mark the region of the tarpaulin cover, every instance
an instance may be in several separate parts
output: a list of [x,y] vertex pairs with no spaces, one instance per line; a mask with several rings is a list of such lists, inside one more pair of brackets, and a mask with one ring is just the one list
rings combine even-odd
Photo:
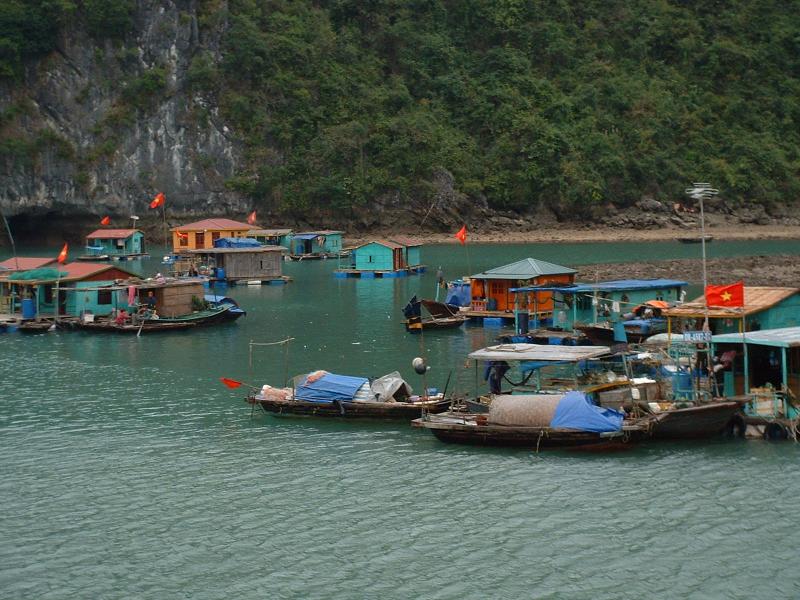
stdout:
[[593,432],[606,432],[621,431],[624,413],[613,409],[598,407],[591,402],[585,393],[577,391],[573,391],[566,394],[559,403],[550,424],[551,428],[562,428]]
[[242,248],[261,247],[262,244],[257,240],[250,238],[236,238],[227,237],[223,238],[220,238],[214,241],[214,248]]
[[34,269],[26,271],[17,272],[9,275],[8,280],[16,281],[29,280],[27,281],[42,280],[50,280],[68,276],[68,272],[61,272],[54,268],[44,267],[45,268]]
[[369,380],[365,378],[339,375],[327,373],[312,383],[307,383],[307,378],[295,388],[295,399],[313,402],[328,403],[335,401],[352,401],[358,390]]
[[469,306],[471,303],[471,288],[469,283],[456,281],[448,284],[448,290],[446,298],[446,304],[458,306]]

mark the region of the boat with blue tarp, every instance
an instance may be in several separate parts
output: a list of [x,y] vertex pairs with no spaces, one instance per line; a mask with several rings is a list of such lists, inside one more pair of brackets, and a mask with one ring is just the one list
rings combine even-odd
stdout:
[[266,412],[278,415],[327,417],[348,419],[411,420],[426,412],[442,412],[450,406],[443,395],[432,390],[424,396],[414,396],[411,388],[398,373],[394,372],[373,380],[363,377],[336,374],[325,371],[316,371],[295,377],[291,387],[277,388],[266,385],[250,394],[247,399],[249,403],[259,405]]

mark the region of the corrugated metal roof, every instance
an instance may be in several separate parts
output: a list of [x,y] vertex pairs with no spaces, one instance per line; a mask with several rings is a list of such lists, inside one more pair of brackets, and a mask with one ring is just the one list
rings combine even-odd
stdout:
[[286,235],[292,233],[292,229],[252,229],[247,232],[248,235],[261,236],[281,236]]
[[137,229],[99,229],[86,236],[87,239],[125,239],[140,231]]
[[[766,310],[799,292],[799,288],[744,286],[744,307],[709,307],[708,312],[709,317],[716,318],[732,318],[746,316]],[[664,316],[683,318],[700,318],[705,316],[705,300],[702,296],[691,301],[664,311]]]
[[408,247],[415,247],[423,245],[418,241],[411,238],[404,237],[398,236],[394,236],[389,239],[403,246]]
[[744,341],[751,344],[774,346],[787,348],[800,346],[800,327],[790,327],[777,329],[746,332],[744,335],[740,333],[734,333],[715,335],[712,338],[713,342],[718,343],[735,343],[740,344]]
[[610,353],[610,348],[605,346],[578,346],[544,345],[521,343],[515,344],[505,344],[487,347],[468,354],[469,359],[489,361],[579,361],[604,355]]
[[[131,277],[138,277],[135,273],[120,267],[115,264],[103,263],[79,262],[74,262],[61,265],[55,265],[59,272],[67,274],[57,279],[62,282],[79,281],[85,278],[102,273],[106,271],[114,270],[122,272]],[[50,279],[32,280],[21,282],[27,285],[42,283],[55,282],[55,278]]]
[[192,254],[218,254],[241,253],[252,253],[275,252],[287,251],[287,249],[282,246],[258,246],[254,247],[232,248],[212,248],[204,249],[186,250],[185,252]]
[[556,291],[564,293],[584,293],[598,291],[604,291],[608,292],[617,291],[634,291],[667,289],[675,287],[684,287],[689,284],[684,281],[664,279],[646,279],[638,280],[633,279],[629,280],[620,280],[590,283],[577,283],[570,285],[528,286],[517,288],[512,288],[511,292],[544,291]]
[[357,249],[364,247],[371,244],[377,244],[392,249],[399,249],[404,247],[400,244],[389,240],[372,240],[370,241],[355,247]]
[[577,270],[532,258],[527,258],[507,265],[494,268],[472,276],[472,278],[479,279],[515,279],[526,280],[545,275],[551,275],[574,274]]
[[16,258],[10,258],[1,262],[0,263],[0,269],[11,271],[23,271],[42,267],[56,262],[56,258],[46,257],[18,257]]
[[332,235],[341,234],[344,232],[337,230],[318,230],[316,231],[312,231],[298,232],[297,236],[298,235],[307,235],[311,234],[316,235]]
[[216,230],[231,230],[235,231],[244,230],[250,230],[252,225],[225,218],[214,218],[203,220],[196,222],[171,228],[171,231],[193,231]]

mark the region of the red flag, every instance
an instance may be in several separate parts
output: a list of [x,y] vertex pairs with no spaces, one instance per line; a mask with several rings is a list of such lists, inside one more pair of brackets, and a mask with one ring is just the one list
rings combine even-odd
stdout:
[[149,204],[149,208],[153,209],[163,205],[165,201],[165,197],[164,193],[160,192],[154,198]]
[[709,306],[722,307],[744,307],[744,282],[740,281],[729,285],[707,285],[705,293],[706,304]]
[[464,225],[455,235],[456,239],[458,239],[463,246],[466,242],[467,236],[467,232],[466,225]]
[[239,388],[242,384],[242,382],[222,377],[220,380],[224,385],[232,389]]
[[256,221],[256,212],[254,209],[247,217],[247,223],[250,225],[255,225]]
[[180,238],[188,238],[189,236],[189,234],[184,232],[176,231],[177,236]]
[[110,224],[111,222],[111,220],[109,216],[105,216],[100,220],[100,224],[104,226],[106,226]]
[[65,243],[61,251],[58,255],[57,260],[58,263],[62,264],[66,262],[68,253],[68,245],[69,244]]

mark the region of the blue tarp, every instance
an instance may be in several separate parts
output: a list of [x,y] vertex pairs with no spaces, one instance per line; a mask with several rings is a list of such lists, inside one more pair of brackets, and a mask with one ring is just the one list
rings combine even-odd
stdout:
[[471,290],[469,282],[457,281],[448,284],[448,290],[445,303],[448,304],[458,306],[470,306],[471,302]]
[[262,244],[257,240],[250,238],[236,238],[226,237],[224,238],[220,238],[214,241],[214,248],[251,248],[261,247]]
[[314,239],[318,237],[323,234],[315,233],[304,233],[302,234],[295,234],[293,237],[294,240],[310,240]]
[[551,428],[563,428],[593,432],[612,432],[621,430],[624,417],[624,413],[613,409],[598,407],[591,402],[585,393],[577,391],[567,393],[559,403],[550,424]]
[[295,399],[313,402],[328,403],[335,401],[351,401],[360,387],[369,381],[365,378],[339,375],[327,373],[319,379],[308,385],[305,379],[302,384],[298,385],[295,390]]

